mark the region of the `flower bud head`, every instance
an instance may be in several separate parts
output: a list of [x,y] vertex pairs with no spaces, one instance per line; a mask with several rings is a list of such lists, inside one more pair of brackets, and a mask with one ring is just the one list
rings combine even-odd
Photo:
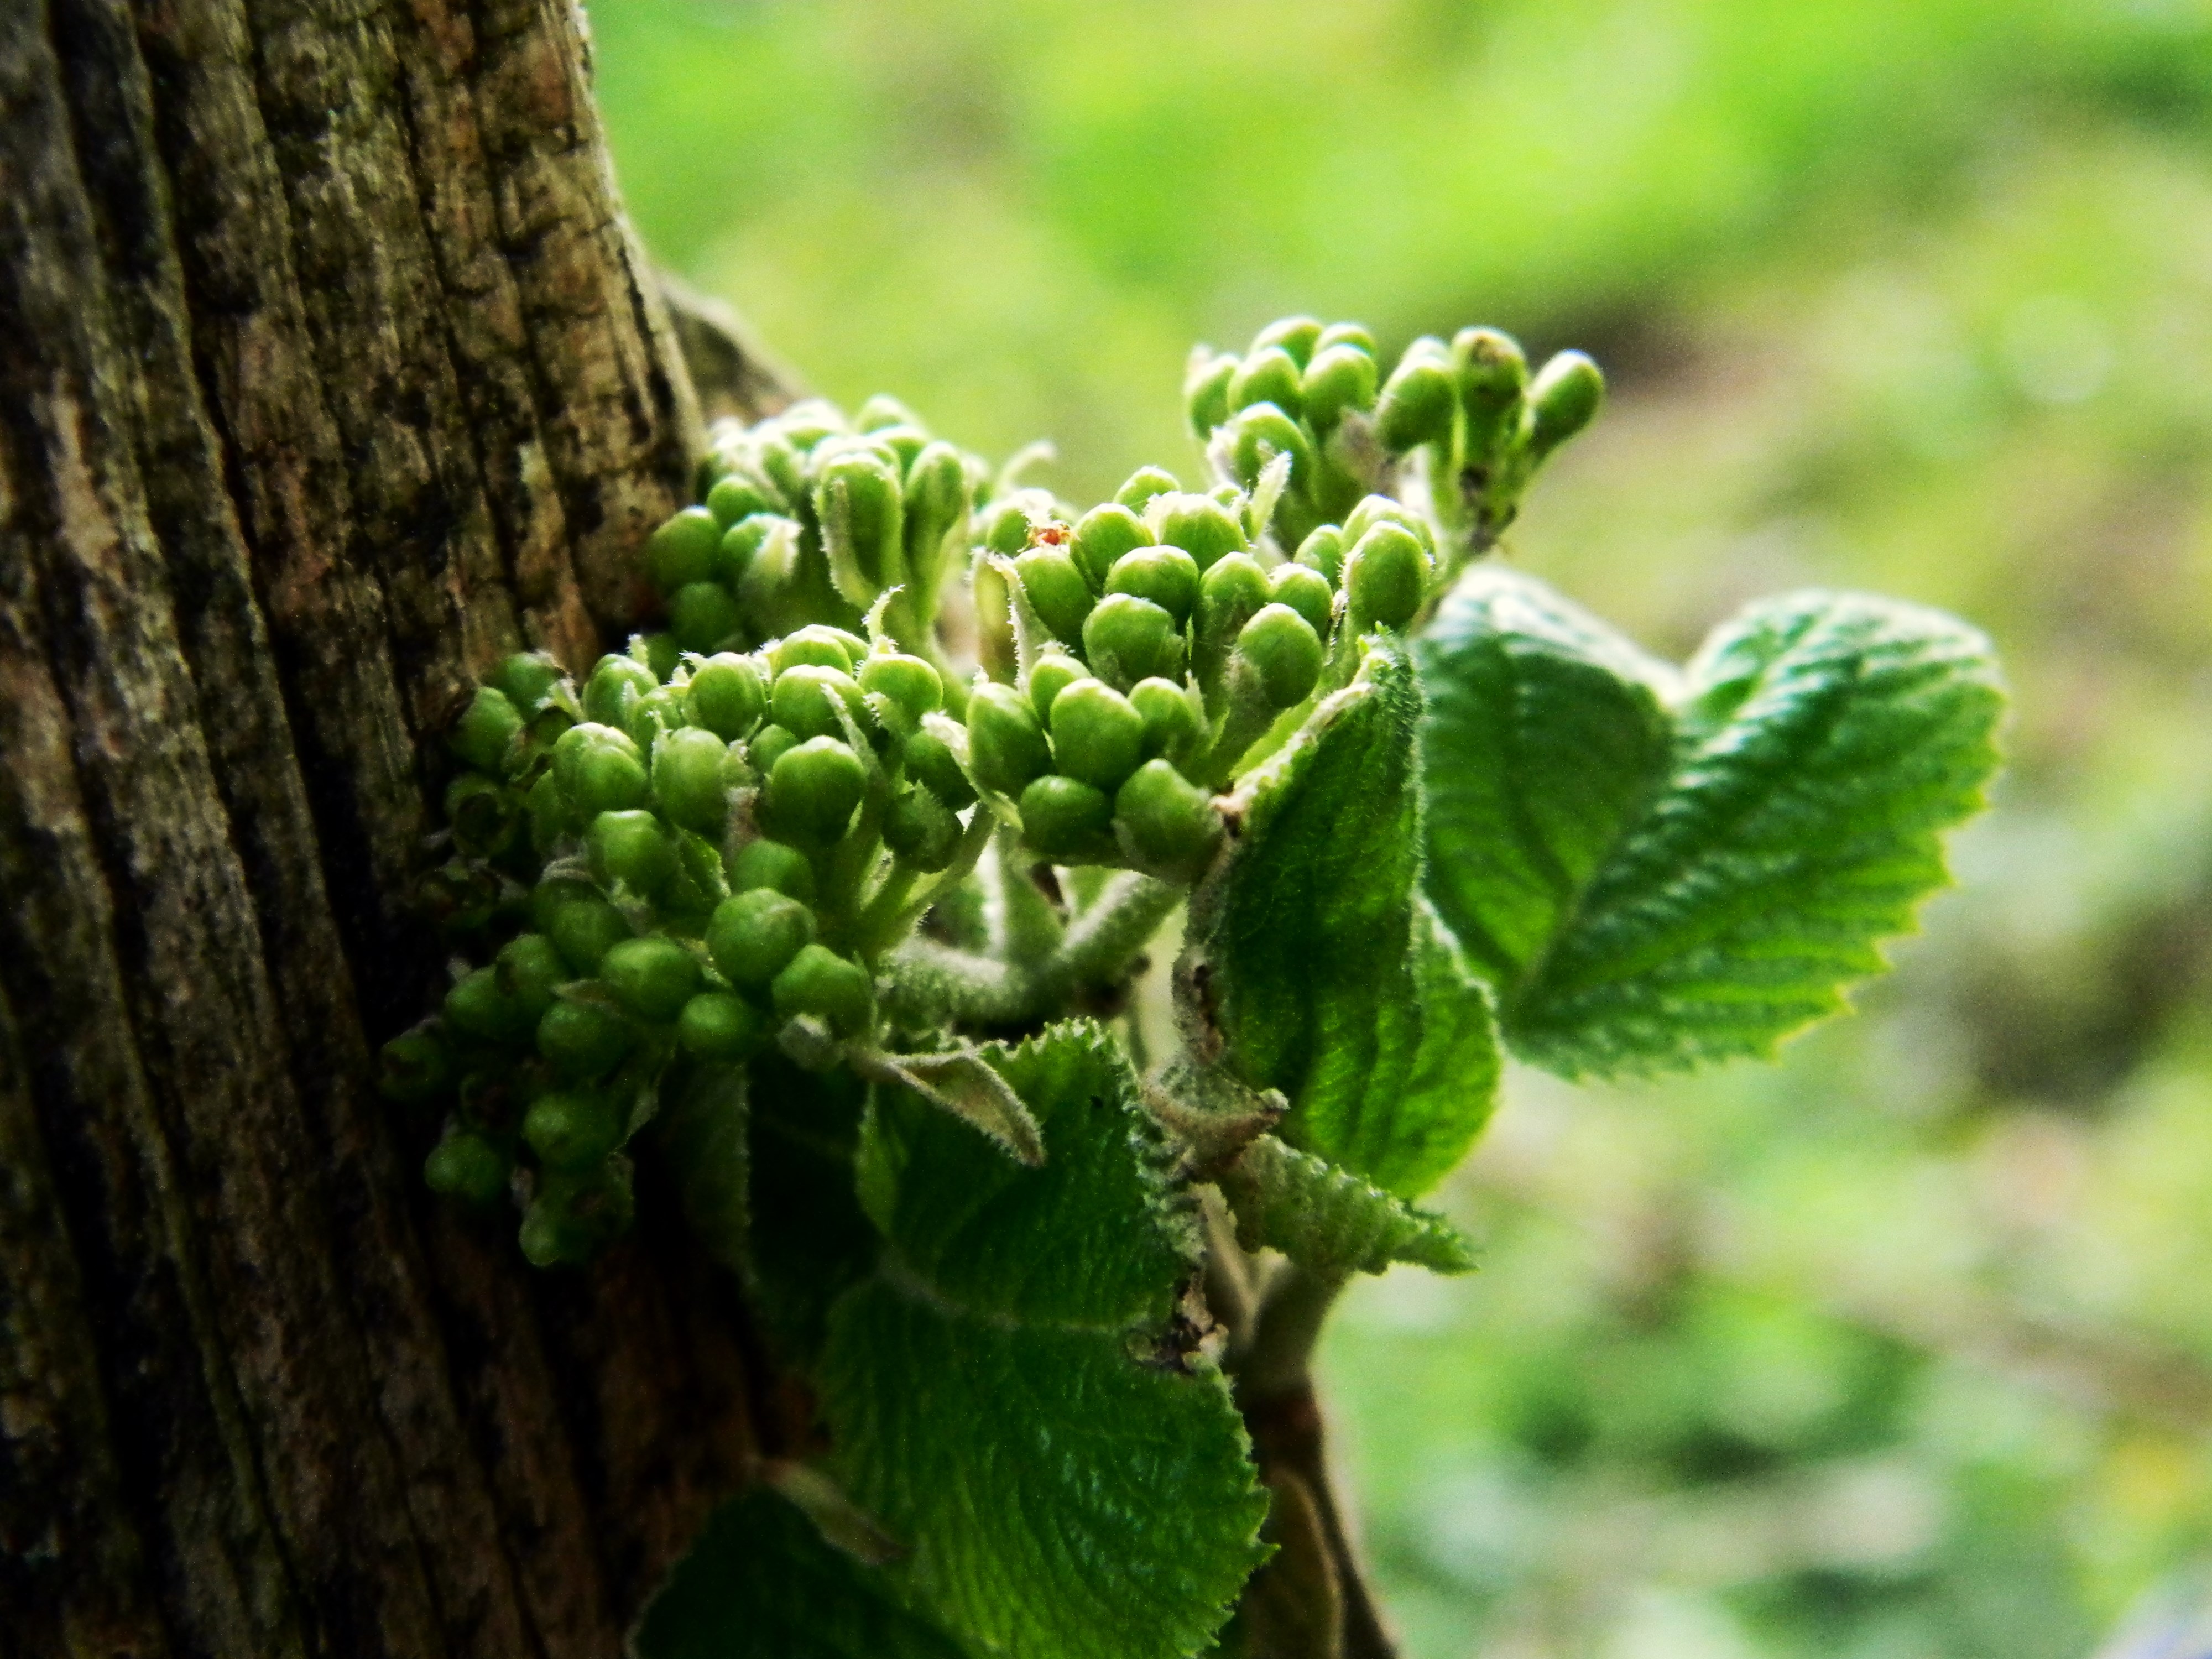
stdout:
[[659,896],[675,879],[680,866],[672,841],[654,814],[643,811],[607,811],[594,817],[586,835],[586,850],[592,875],[608,887],[618,883],[648,898]]
[[1460,331],[1452,342],[1451,360],[1467,422],[1467,451],[1471,459],[1488,456],[1494,449],[1501,435],[1510,434],[1528,379],[1527,363],[1518,344],[1510,337],[1492,329],[1471,328]]
[[1251,617],[1237,637],[1237,655],[1255,672],[1269,706],[1281,710],[1304,700],[1318,681],[1325,654],[1320,635],[1303,617],[1286,605],[1268,604]]
[[1379,358],[1378,348],[1373,335],[1364,326],[1357,323],[1340,322],[1325,327],[1316,340],[1315,356],[1336,345],[1351,345],[1364,352],[1372,359]]
[[763,1044],[769,1034],[764,1017],[750,1003],[731,993],[708,990],[699,993],[684,1004],[678,1019],[678,1042],[684,1050],[698,1059],[714,1063],[735,1064],[748,1059]]
[[749,763],[757,775],[764,777],[771,771],[777,759],[801,741],[798,735],[782,726],[771,722],[757,729],[746,746]]
[[747,890],[721,902],[713,913],[704,938],[717,968],[734,985],[743,989],[761,990],[767,988],[782,969],[815,936],[815,918],[806,905],[769,887]]
[[1172,474],[1158,466],[1145,466],[1133,472],[1115,494],[1115,501],[1141,515],[1155,495],[1181,490],[1180,483]]
[[615,944],[633,937],[633,929],[619,910],[588,885],[574,881],[542,881],[532,896],[532,925],[550,939],[575,977],[594,975],[606,951]]
[[503,775],[508,749],[524,728],[524,717],[507,695],[488,685],[478,688],[449,736],[448,745],[453,754],[468,765],[495,777]]
[[592,1082],[608,1073],[635,1046],[635,1036],[625,1021],[597,1002],[570,999],[556,1000],[541,1018],[536,1030],[536,1048],[556,1076],[570,1082]]
[[1094,786],[1066,775],[1046,775],[1033,781],[1024,791],[1019,800],[1024,839],[1032,849],[1048,857],[1073,857],[1101,841],[1110,830],[1113,811],[1110,797]]
[[601,659],[583,688],[581,705],[586,721],[621,728],[636,702],[659,686],[659,680],[649,666],[626,655],[608,654]]
[[594,1167],[620,1146],[625,1125],[611,1098],[594,1091],[563,1089],[544,1095],[532,1103],[524,1119],[521,1134],[542,1164],[550,1170],[580,1172]]
[[482,1136],[463,1130],[447,1135],[428,1156],[423,1168],[426,1184],[441,1197],[475,1208],[488,1207],[507,1194],[511,1167],[506,1156]]
[[793,525],[791,520],[774,514],[757,513],[738,521],[727,529],[718,545],[712,573],[714,579],[732,588],[745,577],[764,546],[778,531]]
[[1340,585],[1346,543],[1344,531],[1339,526],[1327,524],[1316,527],[1302,542],[1296,556],[1296,563],[1319,572],[1333,588]]
[[1304,429],[1275,405],[1261,402],[1237,412],[1229,423],[1231,471],[1247,490],[1255,488],[1267,465],[1279,453],[1291,456],[1292,486],[1303,489],[1314,476],[1315,459],[1310,442]]
[[1276,320],[1263,327],[1254,337],[1247,360],[1273,348],[1283,350],[1301,370],[1309,363],[1324,329],[1322,323],[1309,316],[1298,315]]
[[1404,628],[1419,611],[1425,596],[1429,565],[1427,556],[1419,541],[1401,526],[1385,521],[1369,530],[1353,548],[1346,559],[1346,584],[1348,612],[1359,630],[1376,624],[1394,628]]
[[1580,351],[1565,351],[1552,357],[1530,383],[1528,392],[1528,448],[1533,457],[1540,460],[1583,428],[1594,419],[1604,398],[1604,379],[1595,362]]
[[740,894],[758,889],[773,890],[810,907],[816,899],[816,883],[811,862],[797,848],[779,842],[758,838],[746,844],[728,863],[728,878],[732,891]]
[[639,746],[624,732],[609,726],[588,723],[569,728],[555,744],[553,777],[574,811],[588,818],[602,811],[627,810],[642,805],[648,796],[649,777]]
[[1239,512],[1210,496],[1178,493],[1156,499],[1148,513],[1158,529],[1158,542],[1188,552],[1202,572],[1226,554],[1247,551],[1250,542]]
[[1202,444],[1209,438],[1212,430],[1227,420],[1230,412],[1229,387],[1239,364],[1235,356],[1212,354],[1201,348],[1193,352],[1187,368],[1183,386],[1184,410],[1190,429]]
[[857,659],[866,653],[865,645],[856,653],[852,638],[842,630],[822,624],[810,624],[796,629],[768,645],[766,653],[772,673],[778,676],[804,665],[828,668],[849,676]]
[[685,692],[685,711],[691,722],[726,740],[738,740],[750,732],[767,710],[768,696],[757,665],[751,659],[732,653],[709,657],[693,669]]
[[1272,404],[1294,418],[1303,409],[1300,366],[1289,353],[1276,346],[1255,350],[1244,358],[1228,385],[1228,402],[1232,413],[1261,403]]
[[681,649],[702,654],[720,649],[733,640],[742,625],[738,603],[727,589],[716,581],[702,580],[678,587],[669,599],[670,631]]
[[1206,734],[1205,717],[1183,685],[1161,678],[1141,679],[1129,690],[1129,701],[1145,725],[1143,751],[1146,759],[1163,758],[1178,764],[1194,753]]
[[1166,759],[1146,762],[1121,787],[1115,799],[1115,817],[1136,857],[1155,870],[1194,880],[1210,860],[1221,836],[1221,822],[1206,793],[1183,778]]
[[726,473],[710,488],[706,497],[706,507],[724,532],[754,515],[774,513],[776,505],[759,483],[738,472]]
[[905,714],[910,722],[944,706],[944,690],[942,678],[933,665],[918,656],[893,653],[872,654],[860,665],[859,682],[865,693],[886,698]]
[[538,714],[548,705],[565,676],[561,665],[548,652],[516,653],[503,659],[493,672],[487,684],[504,695],[525,720]]
[[1118,502],[1106,502],[1089,511],[1077,525],[1069,547],[1094,592],[1103,592],[1113,563],[1128,551],[1152,544],[1153,537],[1136,512]]
[[779,757],[769,772],[759,802],[763,824],[775,834],[805,844],[832,842],[843,836],[866,790],[866,769],[850,747],[837,738],[824,736],[810,738]]
[[1326,641],[1333,625],[1334,592],[1327,579],[1316,570],[1302,564],[1286,562],[1268,574],[1269,600],[1287,605],[1304,617],[1319,638]]
[[1448,355],[1441,343],[1425,336],[1408,348],[1382,388],[1376,417],[1376,434],[1385,451],[1399,455],[1449,434],[1456,410],[1456,389]]
[[1082,623],[1093,605],[1092,589],[1069,554],[1056,546],[1040,546],[1025,550],[1015,559],[1015,570],[1030,604],[1047,628],[1059,639],[1071,643],[1079,640]]
[[1148,600],[1169,613],[1178,627],[1187,620],[1197,599],[1200,578],[1199,564],[1189,553],[1178,547],[1155,546],[1138,549],[1122,556],[1109,571],[1106,587],[1108,595],[1126,594]]
[[770,710],[775,722],[804,738],[842,738],[845,729],[837,714],[841,706],[865,727],[869,722],[859,685],[843,671],[804,663],[778,674],[771,694]]
[[1085,653],[1095,673],[1116,688],[1132,686],[1139,680],[1154,677],[1179,681],[1184,671],[1184,643],[1181,628],[1174,616],[1152,601],[1127,593],[1114,593],[1101,601],[1085,623],[1084,636]]
[[1352,345],[1335,345],[1317,353],[1304,373],[1301,393],[1305,416],[1317,432],[1333,430],[1347,410],[1367,410],[1373,407],[1376,400],[1378,370],[1372,356]]
[[688,583],[708,580],[714,575],[716,551],[724,533],[723,522],[708,507],[694,507],[683,509],[657,528],[647,540],[647,564],[657,587],[665,595]]
[[781,1021],[808,1015],[824,1020],[836,1035],[849,1036],[865,1033],[873,1020],[873,986],[867,969],[819,944],[809,944],[798,952],[773,981],[772,995],[776,1015]]
[[1027,686],[1031,702],[1041,721],[1048,721],[1052,704],[1060,693],[1069,686],[1089,677],[1089,669],[1072,656],[1057,652],[1043,653],[1032,666]]
[[978,785],[1008,796],[1018,796],[1030,780],[1049,769],[1050,758],[1043,732],[1030,701],[1013,687],[988,684],[978,687],[971,696],[967,714],[970,769]]
[[729,805],[723,781],[723,767],[730,745],[712,732],[700,727],[687,727],[667,733],[656,743],[652,761],[652,789],[654,805],[674,824],[717,841],[726,827]]
[[1145,720],[1126,696],[1097,678],[1085,678],[1067,687],[1052,703],[1050,722],[1054,765],[1058,772],[1110,794],[1144,758]]

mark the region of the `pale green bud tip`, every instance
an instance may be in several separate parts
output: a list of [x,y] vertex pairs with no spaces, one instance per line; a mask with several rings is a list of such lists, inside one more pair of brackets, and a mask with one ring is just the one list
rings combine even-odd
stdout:
[[1569,350],[1551,357],[1528,387],[1528,442],[1531,453],[1540,459],[1582,430],[1594,419],[1604,398],[1604,377],[1594,361],[1582,352]]
[[694,668],[685,690],[685,708],[691,720],[726,740],[744,738],[759,721],[767,706],[767,692],[757,665],[751,659],[729,653],[707,658]]
[[1202,571],[1227,554],[1244,551],[1250,543],[1239,511],[1211,496],[1177,492],[1155,499],[1148,509],[1148,517],[1157,527],[1158,543],[1187,551]]
[[1231,379],[1226,396],[1232,412],[1261,403],[1270,403],[1295,417],[1303,409],[1300,364],[1279,346],[1258,349],[1244,359]]
[[815,934],[814,915],[805,904],[769,887],[743,892],[719,904],[709,921],[705,941],[717,968],[733,984],[742,988],[765,989]]
[[1135,550],[1120,558],[1108,575],[1108,595],[1128,594],[1148,600],[1168,612],[1179,623],[1187,619],[1197,597],[1200,580],[1200,566],[1189,553],[1178,547],[1157,546]]
[[1049,857],[1074,857],[1106,836],[1114,813],[1111,799],[1097,787],[1070,776],[1049,775],[1035,779],[1023,792],[1019,802],[1024,839],[1033,849]]
[[1041,545],[1024,551],[1015,559],[1015,568],[1024,593],[1041,621],[1057,637],[1070,643],[1079,640],[1081,627],[1093,604],[1092,589],[1073,557],[1058,545]]
[[1325,431],[1337,425],[1347,410],[1366,410],[1373,407],[1377,395],[1377,368],[1371,356],[1351,345],[1334,345],[1317,353],[1307,368],[1301,385],[1305,416],[1316,430]]
[[1419,541],[1401,526],[1384,521],[1369,530],[1346,557],[1346,582],[1349,608],[1358,624],[1403,628],[1418,614],[1425,597],[1429,562]]
[[1005,795],[1018,796],[1030,780],[1049,769],[1050,758],[1042,728],[1030,701],[1012,687],[992,684],[979,687],[970,699],[967,718],[972,773],[980,785]]
[[1184,671],[1184,645],[1180,624],[1172,614],[1151,600],[1132,594],[1115,593],[1102,600],[1086,623],[1084,632],[1085,655],[1096,672],[1110,684],[1126,687],[1150,677],[1179,681]]
[[657,896],[676,878],[679,863],[673,842],[654,813],[640,811],[604,811],[592,819],[586,837],[586,849],[592,874],[605,885],[621,884],[647,897]]
[[697,507],[683,509],[653,532],[647,544],[647,561],[653,580],[662,592],[670,594],[686,583],[707,580],[713,575],[715,554],[724,534],[723,522],[708,507]]
[[1238,633],[1237,653],[1255,672],[1268,704],[1279,710],[1304,700],[1319,679],[1324,656],[1321,637],[1303,617],[1285,605],[1269,604],[1256,612]]
[[1079,681],[1088,678],[1088,670],[1073,657],[1059,653],[1048,653],[1040,657],[1032,667],[1028,683],[1029,696],[1040,720],[1048,720],[1052,705],[1060,692]]
[[1215,428],[1225,422],[1231,411],[1229,387],[1239,365],[1234,356],[1211,354],[1201,347],[1194,352],[1186,373],[1183,392],[1187,417],[1193,433],[1202,443]]
[[779,756],[769,773],[760,802],[765,822],[774,831],[804,842],[832,842],[842,836],[866,793],[866,772],[860,760],[845,743],[824,735],[810,739]]
[[523,1137],[543,1164],[554,1170],[577,1172],[591,1169],[620,1146],[624,1125],[612,1102],[603,1095],[584,1091],[558,1091],[540,1097],[530,1108],[522,1124]]
[[1271,349],[1280,349],[1301,369],[1309,362],[1323,332],[1323,325],[1313,317],[1299,315],[1279,319],[1263,327],[1253,339],[1249,356],[1255,356]]
[[1205,792],[1187,781],[1165,759],[1155,759],[1140,767],[1121,787],[1115,798],[1114,813],[1136,857],[1158,871],[1189,881],[1203,870],[1221,836],[1220,820]]
[[1097,678],[1085,678],[1068,687],[1053,702],[1050,723],[1054,763],[1059,773],[1108,793],[1116,788],[1143,759],[1146,723],[1127,697]]
[[1472,418],[1507,407],[1518,398],[1528,383],[1528,367],[1520,346],[1509,336],[1491,328],[1468,328],[1455,335],[1451,349],[1452,362],[1460,384],[1462,398]]
[[450,735],[449,744],[455,755],[467,764],[488,774],[501,773],[509,747],[524,726],[523,715],[507,695],[489,685],[478,689]]
[[773,981],[772,992],[776,1015],[784,1020],[806,1014],[823,1019],[838,1036],[853,1036],[865,1031],[872,1020],[873,984],[866,969],[818,944],[810,944],[799,951]]
[[934,666],[921,658],[902,653],[889,653],[871,655],[862,665],[859,682],[864,692],[885,697],[915,720],[944,705],[943,680]]
[[1261,402],[1237,412],[1231,419],[1230,448],[1232,471],[1247,489],[1255,487],[1268,463],[1280,453],[1291,456],[1292,484],[1303,487],[1312,477],[1315,464],[1311,444],[1303,428],[1276,405]]
[[1133,474],[1116,493],[1115,501],[1139,514],[1144,512],[1155,495],[1180,491],[1181,485],[1173,474],[1156,466],[1146,466]]
[[1454,417],[1456,389],[1449,361],[1440,343],[1425,338],[1408,348],[1382,389],[1376,418],[1376,434],[1385,450],[1400,454],[1448,434]]
[[703,991],[691,997],[684,1006],[678,1020],[678,1042],[686,1052],[701,1060],[732,1064],[745,1060],[761,1046],[768,1034],[763,1015],[744,999],[727,992]]

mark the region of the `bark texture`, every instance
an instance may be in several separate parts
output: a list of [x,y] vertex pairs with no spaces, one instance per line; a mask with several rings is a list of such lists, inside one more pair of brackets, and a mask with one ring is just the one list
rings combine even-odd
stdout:
[[[567,0],[0,0],[0,1654],[612,1656],[642,1595],[756,1453],[743,1318],[641,1189],[640,1233],[588,1276],[531,1273],[505,1226],[473,1230],[438,1210],[416,1177],[428,1131],[398,1125],[370,1087],[372,1050],[434,995],[437,949],[406,908],[432,808],[418,756],[490,659],[527,643],[585,666],[641,600],[627,572],[642,534],[682,499],[699,415],[652,278],[624,227],[588,95],[583,24]],[[737,402],[774,392],[759,375],[733,380]]]

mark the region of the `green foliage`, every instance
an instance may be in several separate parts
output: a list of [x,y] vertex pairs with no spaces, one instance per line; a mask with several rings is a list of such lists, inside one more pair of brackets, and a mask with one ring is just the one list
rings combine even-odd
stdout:
[[1938,835],[1977,811],[1997,758],[1990,738],[2003,701],[1985,639],[1946,617],[1884,601],[1814,592],[1759,604],[1717,631],[1680,676],[1643,660],[1632,647],[1529,579],[1489,568],[1465,580],[1421,646],[1433,708],[1426,732],[1432,892],[1444,916],[1498,994],[1504,1030],[1517,1049],[1568,1073],[1669,1066],[1770,1050],[1778,1037],[1841,1007],[1841,983],[1879,970],[1878,939],[1906,928],[1917,902],[1946,879]]
[[[522,1253],[541,1267],[584,1266],[631,1223],[640,1160],[661,1160],[700,1248],[738,1277],[821,1416],[818,1455],[774,1475],[823,1534],[757,1495],[739,1499],[669,1586],[640,1634],[653,1653],[805,1626],[815,1644],[1172,1659],[1206,1649],[1262,1558],[1267,1496],[1244,1416],[1298,1377],[1328,1300],[1349,1276],[1403,1262],[1463,1272],[1470,1250],[1449,1224],[1406,1204],[1458,1163],[1491,1115],[1500,1072],[1492,988],[1513,1040],[1539,1055],[1722,1054],[1750,1022],[1826,1008],[1833,979],[1940,870],[1933,836],[1977,799],[1997,694],[1973,635],[1906,609],[1828,599],[1759,609],[1676,678],[1479,557],[1538,463],[1596,409],[1595,372],[1569,353],[1533,378],[1501,334],[1418,343],[1386,379],[1364,329],[1296,318],[1262,331],[1243,358],[1198,364],[1189,413],[1209,436],[1210,488],[1146,468],[1087,514],[930,438],[902,405],[803,404],[750,428],[717,428],[701,491],[644,549],[670,621],[571,685],[536,657],[501,664],[449,742],[453,854],[433,890],[461,964],[440,1014],[386,1049],[385,1087],[407,1109],[445,1114],[429,1183],[478,1211],[514,1195]],[[1188,902],[1175,984],[1181,1047],[1140,1078],[1134,1019],[1117,1031],[1083,1016],[1125,1007],[1155,934]],[[849,1607],[806,1625],[805,1598],[848,1589]],[[1327,1552],[1298,1547],[1281,1573],[1333,1573]],[[717,1565],[753,1544],[788,1572]],[[960,675],[949,641],[966,635],[979,661]],[[1786,941],[1816,966],[1782,978]],[[1202,1184],[1229,1207],[1202,1227]],[[1562,858],[1586,878],[1545,889]]]

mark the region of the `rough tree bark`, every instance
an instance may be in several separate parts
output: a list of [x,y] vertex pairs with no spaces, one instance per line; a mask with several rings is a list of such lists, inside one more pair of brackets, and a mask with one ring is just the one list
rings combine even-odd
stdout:
[[0,0],[0,1652],[39,1655],[611,1656],[644,1592],[757,1450],[743,1315],[641,1201],[641,1233],[590,1275],[529,1273],[504,1231],[459,1225],[421,1192],[421,1152],[369,1088],[373,1045],[413,1019],[432,994],[437,951],[404,903],[431,818],[417,752],[491,659],[529,643],[584,667],[638,602],[623,571],[645,530],[680,500],[698,411],[652,279],[624,229],[588,94],[582,24],[566,0]]

